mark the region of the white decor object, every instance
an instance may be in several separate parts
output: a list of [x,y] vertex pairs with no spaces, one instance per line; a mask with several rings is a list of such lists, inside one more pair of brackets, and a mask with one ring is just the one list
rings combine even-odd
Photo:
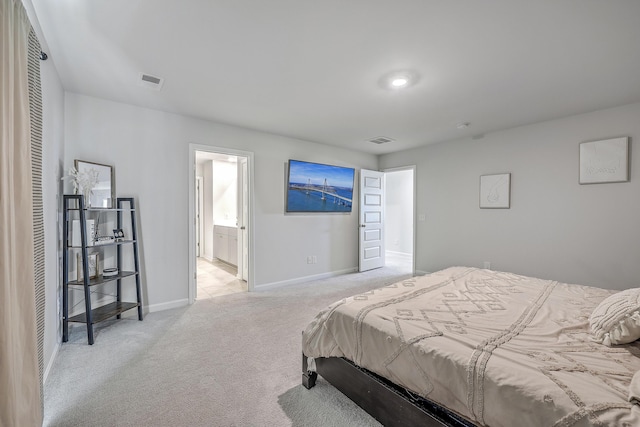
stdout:
[[105,268],[103,271],[103,277],[114,277],[118,275],[119,273],[119,272],[118,268]]
[[[96,208],[112,208],[115,196],[115,179],[114,170],[112,166],[75,159],[74,164],[78,175],[91,180],[87,182],[87,185],[83,185],[81,193],[85,195],[85,206]],[[90,189],[88,195],[85,190],[88,186]]]
[[77,194],[82,194],[85,200],[85,204],[87,207],[91,206],[90,199],[92,192],[98,181],[98,171],[93,168],[91,168],[80,171],[75,167],[69,169],[68,175],[72,177],[72,181],[74,188],[74,192]]
[[[80,220],[72,220],[71,229],[71,247],[82,247],[81,233],[80,224]],[[85,222],[86,228],[86,242],[87,246],[93,246],[95,241],[96,231],[95,220],[91,219],[87,219]]]
[[625,182],[629,180],[628,141],[629,137],[621,137],[612,139],[588,142],[584,142],[580,144],[580,169],[579,184],[585,184],[602,183]]
[[506,209],[510,208],[510,173],[484,175],[480,176],[480,208],[501,208]]
[[[98,253],[88,254],[87,260],[89,272],[89,278],[91,279],[95,278],[99,275],[98,266]],[[77,281],[80,282],[84,280],[82,255],[77,253]]]
[[591,329],[594,336],[594,340],[607,346],[632,342],[640,338],[640,288],[632,288],[614,294],[608,297],[601,302],[592,313],[589,320]]

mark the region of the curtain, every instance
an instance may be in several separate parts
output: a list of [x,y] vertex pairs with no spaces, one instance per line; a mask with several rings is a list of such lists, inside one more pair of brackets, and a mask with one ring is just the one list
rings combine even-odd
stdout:
[[[28,41],[28,69],[31,146],[32,183],[34,250],[34,276],[37,330],[37,342],[40,385],[43,390],[44,360],[45,304],[45,257],[44,234],[44,215],[42,191],[42,94],[40,74],[40,66],[41,46],[33,28],[30,29]],[[43,396],[41,392],[41,406],[44,407]]]
[[42,425],[41,392],[38,361],[34,274],[34,248],[29,96],[27,64],[28,59],[28,35],[31,27],[26,13],[20,0],[0,0],[0,331],[0,426],[38,426]]

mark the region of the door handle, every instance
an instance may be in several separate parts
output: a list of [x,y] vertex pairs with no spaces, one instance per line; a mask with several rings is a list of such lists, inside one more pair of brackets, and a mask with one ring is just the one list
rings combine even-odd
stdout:
[[240,228],[241,230],[245,230],[247,228],[245,226],[241,226]]
[[359,227],[365,228],[366,226],[367,225],[363,224]]

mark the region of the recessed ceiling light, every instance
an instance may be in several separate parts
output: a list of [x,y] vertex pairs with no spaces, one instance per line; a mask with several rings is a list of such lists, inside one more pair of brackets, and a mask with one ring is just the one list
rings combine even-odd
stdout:
[[412,86],[416,84],[418,80],[418,73],[408,70],[403,70],[401,71],[394,71],[386,74],[380,79],[379,83],[382,88],[389,89],[403,89]]
[[401,76],[402,77],[398,77],[394,78],[391,82],[391,86],[398,88],[406,86],[409,82],[409,80],[407,77]]

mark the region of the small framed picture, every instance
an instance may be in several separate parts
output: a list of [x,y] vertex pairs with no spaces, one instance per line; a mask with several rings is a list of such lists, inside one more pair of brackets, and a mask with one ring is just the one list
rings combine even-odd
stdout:
[[480,208],[485,209],[510,209],[510,183],[511,173],[504,173],[502,174],[482,175],[480,178]]
[[[88,255],[88,260],[89,278],[92,279],[98,277],[98,253],[93,253]],[[82,256],[79,252],[77,255],[77,280],[82,281],[84,280]]]
[[113,234],[114,238],[116,241],[120,241],[124,239],[124,233],[122,229],[113,229]]
[[580,169],[579,184],[612,183],[626,182],[629,181],[629,137],[622,137],[604,140],[587,142],[580,143]]

